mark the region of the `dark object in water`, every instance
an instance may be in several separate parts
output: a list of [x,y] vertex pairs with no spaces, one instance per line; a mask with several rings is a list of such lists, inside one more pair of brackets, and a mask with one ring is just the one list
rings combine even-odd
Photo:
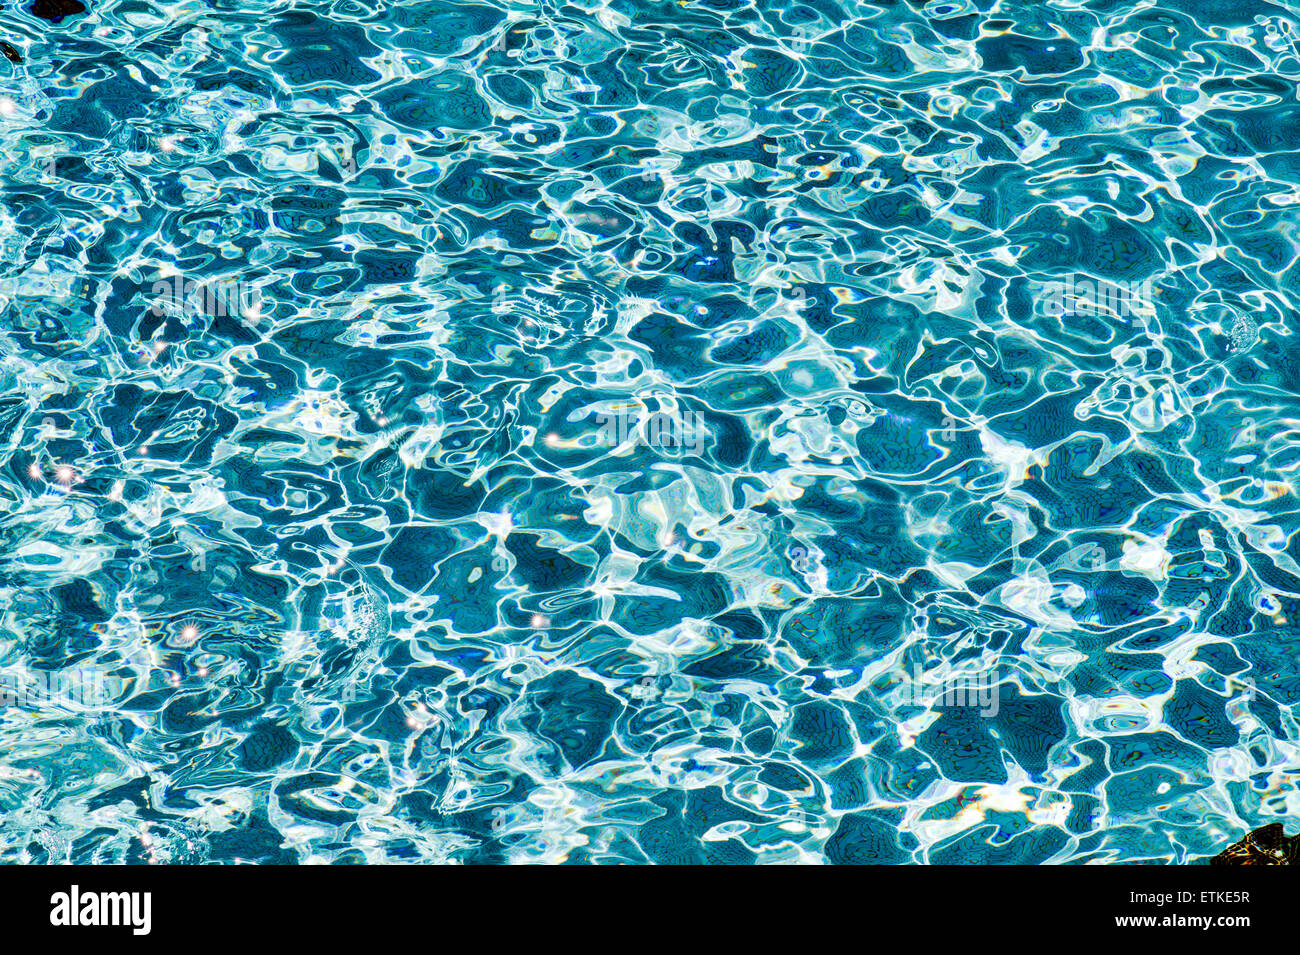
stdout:
[[86,12],[86,5],[79,0],[35,0],[29,9],[32,14],[36,16],[51,22],[58,22],[67,16]]
[[1285,865],[1300,864],[1300,836],[1286,837],[1283,823],[1273,823],[1257,829],[1210,860],[1210,865]]
[[23,59],[19,51],[7,42],[0,40],[0,50],[7,59],[16,64],[23,64]]

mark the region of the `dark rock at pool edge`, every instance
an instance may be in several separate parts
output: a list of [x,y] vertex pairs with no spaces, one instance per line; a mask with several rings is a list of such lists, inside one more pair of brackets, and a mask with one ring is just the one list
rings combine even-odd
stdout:
[[86,12],[86,5],[79,0],[35,0],[29,9],[32,14],[48,21],[58,23],[65,17]]
[[1283,865],[1300,864],[1300,836],[1286,837],[1283,823],[1273,823],[1257,829],[1210,860],[1210,865]]

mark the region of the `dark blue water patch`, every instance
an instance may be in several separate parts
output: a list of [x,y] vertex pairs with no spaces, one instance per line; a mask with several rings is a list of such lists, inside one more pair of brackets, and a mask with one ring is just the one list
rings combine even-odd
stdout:
[[384,88],[375,97],[375,101],[387,117],[399,125],[422,130],[468,130],[479,129],[489,124],[490,116],[487,106],[476,91],[472,81],[463,75],[452,71],[445,71],[426,78]]
[[292,10],[281,14],[271,25],[271,29],[282,39],[287,53],[275,61],[275,70],[291,84],[310,84],[333,83],[348,89],[378,81],[381,76],[361,59],[379,55],[379,48],[370,42],[364,30],[355,24],[338,22],[304,10]]
[[524,719],[542,738],[551,742],[569,766],[579,768],[596,758],[602,751],[613,730],[613,724],[622,706],[596,682],[554,673],[538,682],[528,695],[533,714]]
[[1039,38],[1005,33],[997,36],[983,36],[976,44],[976,51],[980,57],[984,69],[991,72],[1012,72],[1021,71],[1031,76],[1067,74],[1083,65],[1083,58],[1079,46],[1073,41],[1059,37]]
[[897,814],[882,812],[863,812],[843,815],[835,832],[827,842],[825,849],[828,860],[837,865],[874,865],[897,864],[908,861],[915,846],[915,839],[899,832]]
[[87,7],[79,0],[36,0],[27,7],[29,12],[35,16],[52,23],[61,23],[64,19],[77,16],[87,12]]
[[267,724],[256,729],[245,738],[239,749],[240,765],[252,772],[266,772],[292,759],[298,751],[298,743],[287,728],[273,724]]

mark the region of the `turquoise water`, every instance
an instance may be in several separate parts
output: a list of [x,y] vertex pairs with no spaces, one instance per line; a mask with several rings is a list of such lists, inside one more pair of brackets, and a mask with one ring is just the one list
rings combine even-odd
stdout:
[[38,1],[0,9],[0,691],[0,859],[11,862],[1089,863],[1198,861],[1259,825],[1300,815],[1300,580],[1296,509],[1300,422],[1296,249],[1300,223],[1300,10],[1261,2],[574,3]]

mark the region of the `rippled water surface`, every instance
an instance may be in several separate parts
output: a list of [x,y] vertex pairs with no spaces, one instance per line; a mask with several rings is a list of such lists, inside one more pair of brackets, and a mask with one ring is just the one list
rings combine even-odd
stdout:
[[1207,857],[1255,826],[1300,815],[1300,541],[1296,538],[1300,424],[1296,249],[1300,236],[1300,6],[1255,2],[732,2],[491,3],[30,0],[0,9],[0,860],[43,862],[1186,862]]

